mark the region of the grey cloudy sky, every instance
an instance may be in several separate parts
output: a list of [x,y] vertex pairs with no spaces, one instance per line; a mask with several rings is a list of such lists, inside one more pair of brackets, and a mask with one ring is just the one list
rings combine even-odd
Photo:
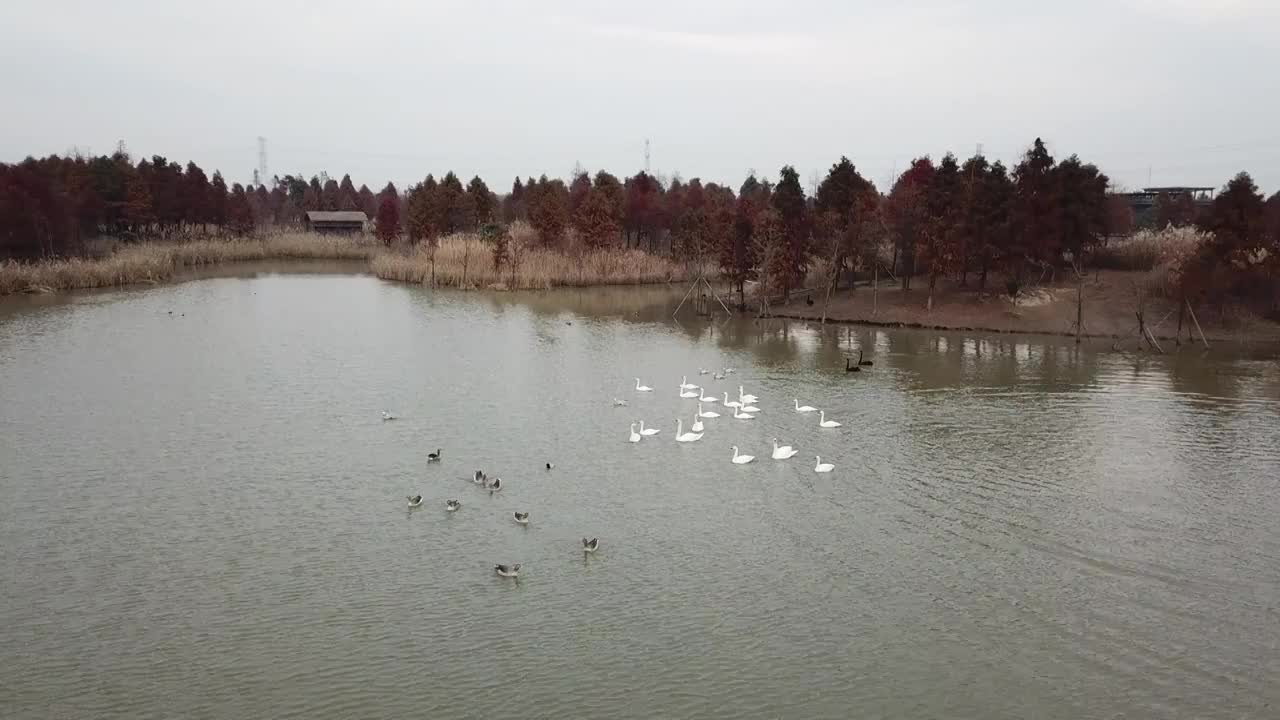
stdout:
[[401,187],[430,173],[481,174],[495,190],[506,190],[515,175],[568,175],[575,162],[625,175],[643,167],[643,138],[651,138],[654,170],[738,185],[750,168],[775,177],[781,164],[794,164],[806,180],[846,154],[880,186],[915,155],[969,154],[982,142],[989,157],[1011,161],[1039,134],[1059,157],[1074,153],[1097,164],[1120,185],[1222,183],[1246,168],[1268,194],[1280,188],[1280,0],[1078,0],[1066,4],[1007,0],[946,2],[681,0],[433,3],[429,2],[101,0],[5,0],[0,8],[0,76],[6,97],[0,119],[0,161],[82,148],[107,153],[123,138],[135,156],[160,154],[247,181],[257,163],[256,136],[267,137],[270,172],[344,173],[373,187],[390,178]]

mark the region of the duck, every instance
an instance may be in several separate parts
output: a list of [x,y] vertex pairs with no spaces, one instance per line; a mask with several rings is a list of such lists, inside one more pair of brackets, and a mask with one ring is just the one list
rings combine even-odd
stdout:
[[756,416],[748,413],[740,412],[739,410],[735,409],[733,416],[735,419],[744,420],[754,420]]
[[745,404],[750,404],[758,401],[758,397],[753,394],[744,394],[744,387],[740,385],[739,388],[739,400]]
[[487,477],[483,471],[479,470],[475,470],[472,479],[473,483],[482,485],[487,483]]
[[825,417],[825,411],[820,411],[820,427],[825,428],[834,428],[841,427],[842,424],[833,420],[827,420]]
[[719,413],[712,411],[704,411],[702,407],[700,402],[698,406],[698,411],[697,415],[701,418],[708,418],[708,419],[720,417]]
[[525,512],[515,511],[513,514],[513,518],[516,523],[523,525],[527,525],[529,522],[529,513]]
[[491,481],[487,482],[487,486],[490,491],[491,496],[495,492],[501,491],[502,487],[502,481],[500,477],[496,477]]
[[518,578],[521,564],[506,565],[504,564],[498,564],[494,566],[497,575],[510,578]]
[[582,546],[585,553],[595,553],[599,547],[598,538],[591,538],[589,541],[585,536],[582,540]]
[[387,411],[384,410],[382,413],[382,421],[392,421],[398,418]]
[[655,435],[659,433],[661,429],[653,428],[644,428],[644,421],[640,419],[639,425],[640,429],[639,431],[641,435],[646,437]]
[[437,462],[441,460],[442,454],[441,449],[437,449],[434,453],[428,453],[428,462]]
[[652,387],[641,384],[640,378],[637,377],[635,390],[638,392],[651,392],[653,391]]
[[814,470],[817,473],[828,473],[834,471],[834,465],[830,463],[822,463],[820,456],[815,456],[816,464]]
[[773,447],[772,458],[780,460],[791,458],[799,452],[795,449],[788,445],[779,447],[777,438],[773,438]]
[[413,508],[419,507],[422,504],[423,500],[422,496],[420,495],[407,496],[408,502],[408,507]]
[[695,415],[693,422],[691,426],[691,431],[697,433],[702,433],[704,430],[704,425],[701,419],[698,415]]
[[858,366],[867,367],[873,366],[873,361],[863,359],[863,352],[860,348],[859,353],[858,362]]
[[810,413],[818,410],[812,406],[806,405],[802,406],[799,404],[798,399],[794,399],[795,405],[795,411],[798,413]]
[[736,401],[729,401],[727,391],[724,391],[724,399],[722,404],[726,407],[731,408],[740,408],[743,403]]
[[631,423],[630,427],[629,442],[634,443],[640,442],[642,436],[636,431],[635,427],[635,423]]
[[462,505],[461,502],[455,499],[450,499],[446,501],[446,510],[449,512],[454,512],[460,509]]
[[695,432],[685,433],[682,432],[682,420],[678,419],[677,426],[676,441],[685,443],[698,441],[703,437],[703,433],[693,433]]
[[627,401],[619,399],[615,397],[612,403],[614,407],[620,407],[627,406]]
[[733,453],[732,462],[735,464],[746,464],[752,462],[756,456],[740,454],[738,446],[732,446]]
[[719,402],[719,399],[717,398],[707,396],[704,389],[700,389],[700,395],[697,399],[701,402],[709,404],[714,404]]
[[697,386],[693,384],[687,383],[687,376],[682,376],[682,381],[680,385],[680,390],[692,390],[697,388]]
[[846,372],[861,372],[861,367],[856,365],[850,365],[851,361],[849,358],[846,358]]
[[691,399],[699,397],[699,393],[691,389],[682,389],[679,394],[680,398],[685,399]]

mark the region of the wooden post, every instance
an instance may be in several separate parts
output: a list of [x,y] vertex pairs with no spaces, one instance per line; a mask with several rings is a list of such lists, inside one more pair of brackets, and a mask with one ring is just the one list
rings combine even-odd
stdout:
[[877,260],[873,267],[873,309],[872,314],[873,318],[877,314],[878,308],[878,274],[879,264]]
[[1082,312],[1083,300],[1083,278],[1078,267],[1076,268],[1077,280],[1077,314],[1075,343],[1080,345],[1083,326]]
[[1184,299],[1184,304],[1179,307],[1178,322],[1177,330],[1175,338],[1175,344],[1180,347],[1181,344],[1181,334],[1183,326],[1185,312],[1187,305],[1185,298]]
[[1206,349],[1208,349],[1209,345],[1192,307],[1190,306],[1189,301],[1184,301],[1197,330]]

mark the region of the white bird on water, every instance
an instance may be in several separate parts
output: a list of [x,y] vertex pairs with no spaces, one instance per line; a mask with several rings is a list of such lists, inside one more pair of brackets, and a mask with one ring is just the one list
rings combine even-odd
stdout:
[[728,394],[725,390],[723,405],[730,408],[740,408],[743,403],[736,401],[730,401],[728,398]]
[[825,428],[834,428],[841,427],[842,424],[837,421],[825,419],[825,411],[820,411],[820,427]]
[[760,412],[760,408],[750,404],[747,404],[741,407],[741,411],[745,413],[756,413]]
[[721,417],[719,413],[712,411],[704,411],[702,408],[701,403],[699,403],[698,408],[698,417],[703,418],[714,418]]
[[446,510],[450,512],[455,512],[461,508],[462,504],[461,502],[455,499],[451,499],[446,501]]
[[822,463],[820,456],[815,456],[816,464],[814,471],[817,473],[831,473],[834,469],[834,465],[830,463]]
[[388,421],[395,420],[397,417],[384,410],[382,413],[382,421]]
[[636,431],[635,427],[635,423],[631,423],[630,428],[630,432],[628,440],[632,443],[638,443],[643,437]]
[[621,406],[625,406],[628,404],[627,401],[615,398],[613,400],[613,406],[617,407]]
[[680,385],[680,390],[692,390],[697,388],[697,386],[693,384],[688,383],[687,376],[682,376],[682,381]]
[[657,434],[661,431],[656,428],[645,428],[643,419],[641,420],[639,426],[640,424],[640,434],[647,437],[652,436]]
[[525,512],[515,511],[513,514],[513,518],[516,523],[523,525],[527,525],[529,522],[529,513]]
[[699,397],[699,393],[694,391],[693,389],[682,389],[679,394],[680,397],[684,399],[693,399]]
[[779,447],[777,438],[773,438],[773,447],[772,458],[780,460],[791,458],[799,452],[795,449],[788,445]]
[[746,464],[752,462],[756,456],[739,454],[739,450],[738,446],[732,446],[733,453],[732,462],[735,464]]
[[709,404],[714,404],[719,402],[719,399],[712,397],[708,397],[705,392],[705,388],[700,388],[700,392],[699,401]]
[[693,442],[699,440],[703,437],[703,433],[693,433],[695,432],[685,433],[682,432],[682,420],[678,419],[677,426],[676,441],[684,443]]
[[709,369],[704,368],[700,368],[699,371],[699,375],[706,375],[710,373]]
[[702,433],[704,430],[704,425],[701,419],[698,415],[695,415],[694,420],[691,426],[691,431],[697,433]]
[[497,564],[495,567],[495,571],[499,576],[511,578],[518,578],[521,564],[506,565],[504,564]]
[[652,392],[652,387],[646,386],[641,384],[640,378],[637,377],[635,390],[638,392]]
[[752,394],[744,394],[744,387],[740,385],[739,388],[739,400],[746,404],[750,404],[758,401],[758,397]]
[[741,412],[736,408],[733,417],[740,420],[754,420],[756,416],[748,413]]
[[413,508],[419,507],[422,503],[423,499],[421,495],[416,495],[412,496],[408,496],[408,507]]
[[794,399],[795,405],[795,411],[798,413],[808,413],[813,412],[818,410],[816,408],[808,405],[801,406],[799,403],[798,399]]
[[583,549],[585,553],[595,553],[599,548],[598,538],[593,538],[589,540],[583,537],[582,542]]

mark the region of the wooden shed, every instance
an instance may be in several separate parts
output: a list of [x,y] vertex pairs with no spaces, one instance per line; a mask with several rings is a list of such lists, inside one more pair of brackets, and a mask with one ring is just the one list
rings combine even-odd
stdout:
[[367,221],[367,217],[363,211],[307,211],[304,218],[305,229],[309,231],[324,233],[357,234],[364,231]]

